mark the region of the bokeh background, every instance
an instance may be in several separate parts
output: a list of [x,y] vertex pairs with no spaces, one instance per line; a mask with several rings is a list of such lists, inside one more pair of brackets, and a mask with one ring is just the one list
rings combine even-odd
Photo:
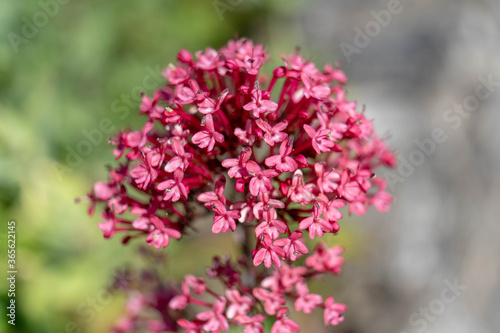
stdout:
[[[464,104],[484,80],[500,82],[500,3],[496,0],[404,0],[398,1],[361,0],[339,1],[315,0],[235,0],[205,1],[57,0],[25,1],[4,0],[0,4],[0,173],[1,258],[5,258],[7,221],[16,220],[18,265],[16,328],[6,324],[6,279],[0,280],[1,332],[107,332],[124,308],[125,295],[102,296],[117,269],[142,265],[138,242],[123,247],[118,239],[104,240],[96,225],[99,219],[86,216],[87,204],[75,204],[75,198],[83,197],[95,181],[105,179],[105,165],[114,163],[106,133],[80,161],[67,156],[106,118],[116,130],[126,127],[137,128],[143,120],[137,116],[138,92],[150,93],[163,82],[160,73],[182,47],[193,51],[210,46],[217,48],[235,36],[247,36],[267,46],[274,65],[280,64],[280,54],[293,52],[298,45],[304,55],[319,64],[339,61],[350,80],[350,97],[366,107],[366,113],[397,152],[403,168],[391,173],[395,202],[390,213],[345,218],[340,236],[330,237],[329,242],[347,246],[344,274],[315,285],[351,306],[343,324],[325,331],[320,313],[298,319],[306,332],[385,333],[419,332],[492,333],[500,331],[499,252],[500,150],[500,87],[493,83],[490,95],[462,115],[450,109]],[[202,274],[213,253],[228,251],[236,241],[230,237],[207,239],[191,238],[184,249],[171,245],[161,274],[177,277],[188,271]],[[435,130],[444,132],[447,138],[434,143],[434,148],[423,154],[417,142],[431,142]],[[443,295],[453,282],[465,286],[450,303],[443,303]],[[392,7],[396,13],[377,26],[374,14]],[[373,29],[363,43],[356,35],[367,28]],[[192,260],[178,260],[182,255]],[[0,266],[5,271],[5,259]]]

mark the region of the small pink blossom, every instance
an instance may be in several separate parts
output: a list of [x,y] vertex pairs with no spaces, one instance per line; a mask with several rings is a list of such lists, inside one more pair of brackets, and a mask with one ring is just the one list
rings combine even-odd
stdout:
[[309,250],[301,240],[302,236],[302,231],[296,230],[287,238],[280,239],[274,242],[278,246],[283,247],[283,249],[286,253],[288,258],[294,262],[300,255],[308,254]]
[[267,290],[263,288],[253,288],[253,295],[259,300],[264,302],[264,308],[267,314],[271,315],[275,315],[282,305],[284,305],[286,301],[282,296],[277,293]]
[[274,102],[269,100],[263,99],[263,94],[261,90],[257,89],[252,89],[252,101],[244,106],[243,109],[248,111],[252,111],[255,118],[260,118],[261,114],[268,112],[272,112],[277,110],[278,104]]
[[240,315],[246,315],[250,309],[254,302],[252,298],[248,296],[242,296],[238,290],[232,289],[230,290],[226,290],[226,296],[230,303],[227,309],[226,314],[229,319],[235,318],[235,316]]
[[321,155],[322,152],[330,152],[335,145],[335,144],[331,139],[331,130],[327,129],[323,129],[315,130],[309,125],[305,124],[303,127],[307,134],[312,140],[312,145],[317,154]]
[[314,239],[316,234],[319,238],[323,236],[324,232],[332,232],[334,227],[330,224],[324,219],[320,217],[321,213],[317,203],[313,209],[312,216],[305,219],[300,222],[299,227],[301,229],[308,229],[310,238]]
[[281,267],[281,258],[285,258],[285,253],[283,249],[278,246],[274,245],[271,238],[267,233],[262,235],[263,240],[261,242],[262,248],[255,253],[253,260],[253,265],[258,266],[264,262],[265,267],[269,268],[273,263],[277,267]]
[[307,285],[303,283],[298,283],[296,286],[297,294],[300,296],[296,300],[294,304],[297,311],[302,311],[307,314],[311,313],[315,309],[321,304],[322,304],[323,300],[321,296],[317,294],[313,294],[309,293]]
[[325,300],[324,321],[326,326],[330,325],[335,326],[344,320],[342,313],[348,310],[347,306],[343,304],[339,303],[335,303],[334,298],[330,296]]
[[183,177],[183,172],[178,168],[173,175],[173,179],[169,179],[158,184],[156,189],[160,191],[165,191],[164,198],[165,201],[172,200],[170,201],[174,202],[178,201],[181,197],[186,201],[188,197],[188,188],[182,183]]
[[185,152],[184,147],[180,140],[174,140],[172,146],[173,149],[176,155],[171,159],[170,159],[165,167],[165,171],[172,173],[173,172],[178,169],[185,171],[190,164],[193,158],[193,154]]
[[279,173],[274,170],[270,169],[262,171],[258,164],[253,161],[248,161],[246,167],[247,170],[251,177],[252,177],[249,184],[249,190],[252,195],[257,196],[260,192],[265,193],[273,189],[270,178],[276,177]]
[[226,305],[226,299],[223,297],[219,297],[214,303],[212,311],[206,311],[198,313],[196,317],[198,319],[205,322],[202,327],[205,331],[218,331],[220,330],[224,332],[228,332],[229,326],[228,321],[223,313]]
[[285,132],[281,132],[286,129],[289,123],[285,120],[271,127],[268,123],[261,119],[257,119],[256,122],[257,126],[263,130],[265,134],[264,135],[264,140],[268,145],[273,146],[277,143],[284,141],[288,136]]
[[212,115],[208,114],[204,117],[202,124],[204,123],[206,130],[203,130],[194,134],[192,138],[192,142],[197,145],[201,148],[207,148],[208,151],[212,151],[214,147],[216,142],[220,143],[224,142],[224,135],[220,133],[215,131],[213,119]]
[[294,172],[298,169],[298,165],[293,158],[288,156],[292,153],[293,147],[293,140],[287,139],[280,145],[279,154],[266,158],[265,162],[266,166],[270,167],[274,167],[277,171],[282,172]]
[[288,318],[287,316],[289,312],[287,308],[281,308],[278,312],[278,316],[277,314],[278,319],[273,325],[272,330],[271,328],[271,333],[284,333],[299,332],[300,330],[300,326],[294,321]]
[[235,220],[240,218],[240,212],[235,210],[227,211],[225,205],[216,205],[215,210],[216,214],[214,218],[214,222],[212,228],[212,232],[216,234],[221,232],[226,233],[230,228],[232,232],[236,229],[236,225]]

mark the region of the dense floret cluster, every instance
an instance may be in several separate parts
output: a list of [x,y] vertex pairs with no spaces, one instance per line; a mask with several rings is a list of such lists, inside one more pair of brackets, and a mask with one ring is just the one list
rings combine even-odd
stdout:
[[[148,119],[140,131],[122,131],[111,141],[115,148],[114,155],[123,162],[111,171],[108,182],[97,182],[90,194],[92,213],[97,202],[105,205],[99,227],[107,238],[122,232],[125,242],[143,236],[147,244],[158,249],[167,247],[172,239],[179,239],[193,230],[194,217],[206,211],[213,215],[211,230],[215,234],[245,230],[244,253],[248,258],[235,264],[218,261],[207,272],[208,277],[219,280],[225,287],[225,293],[219,294],[210,289],[201,277],[188,276],[184,279],[180,293],[170,301],[170,309],[184,310],[190,304],[208,308],[189,319],[178,319],[177,324],[189,332],[226,332],[230,325],[242,325],[245,333],[263,332],[262,322],[268,317],[275,317],[272,333],[299,331],[299,326],[288,317],[287,299],[293,300],[295,310],[309,313],[316,308],[323,308],[325,324],[337,325],[347,307],[332,298],[310,293],[306,281],[324,272],[339,273],[342,260],[340,247],[327,248],[321,243],[309,250],[303,237],[320,238],[326,233],[338,233],[343,211],[361,215],[372,205],[380,211],[388,210],[392,197],[385,191],[386,181],[375,175],[375,168],[382,166],[395,167],[395,157],[389,148],[374,134],[371,121],[357,111],[357,103],[346,99],[346,76],[337,68],[327,64],[322,70],[296,53],[282,58],[284,65],[275,69],[270,77],[259,72],[268,57],[264,47],[246,39],[231,41],[218,51],[211,48],[192,54],[185,50],[179,51],[177,64],[168,66],[163,73],[168,82],[151,97],[144,96],[139,109]],[[251,284],[242,282],[242,273],[253,276]],[[296,259],[306,255],[305,265],[296,265]],[[213,301],[202,300],[195,295],[213,296]],[[266,269],[255,269],[262,264]]]

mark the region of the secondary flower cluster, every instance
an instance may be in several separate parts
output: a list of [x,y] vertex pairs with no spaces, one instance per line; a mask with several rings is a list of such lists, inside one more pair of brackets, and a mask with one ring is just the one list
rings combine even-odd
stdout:
[[[371,204],[381,211],[388,210],[392,197],[385,191],[386,180],[375,176],[374,169],[380,166],[395,167],[395,156],[373,132],[372,122],[356,111],[357,103],[346,99],[346,76],[338,69],[327,64],[322,71],[298,54],[282,57],[284,65],[276,68],[270,77],[259,72],[268,56],[264,48],[246,39],[231,41],[218,51],[211,48],[192,54],[185,50],[179,51],[177,64],[168,66],[163,73],[168,83],[149,97],[144,95],[140,109],[148,120],[139,131],[121,131],[111,142],[116,147],[114,154],[124,162],[111,171],[109,181],[96,183],[90,195],[92,214],[96,202],[104,202],[103,222],[98,225],[108,239],[116,233],[125,233],[124,243],[136,237],[145,237],[147,244],[156,248],[167,247],[171,239],[179,239],[188,232],[198,209],[193,208],[195,203],[203,204],[213,214],[212,233],[217,234],[235,230],[239,227],[254,230],[254,239],[246,241],[255,246],[251,254],[253,265],[286,269],[299,257],[310,252],[303,241],[303,231],[312,239],[340,231],[339,221],[344,216],[339,209],[346,207],[349,213],[364,214]],[[227,324],[220,319],[228,299],[237,297],[234,290],[222,298],[217,298],[213,304],[213,311],[198,317],[198,322],[207,321],[200,327],[209,331],[227,330]],[[248,321],[257,328],[259,316],[254,320],[233,306],[229,314],[241,312],[240,322]],[[299,299],[309,298],[306,285],[298,283],[294,291]],[[274,312],[282,323],[289,322],[278,301]],[[314,300],[298,307],[308,309],[320,299],[312,296]],[[261,292],[252,295],[265,302]],[[319,269],[320,264],[308,268]]]
[[[134,286],[129,277],[122,277],[115,280],[116,289],[122,289],[130,292],[126,312],[116,323],[112,333],[123,333],[146,329],[150,332],[161,332],[175,330],[175,318],[182,318],[177,320],[178,325],[189,333],[214,332],[227,332],[230,325],[243,327],[243,333],[264,333],[264,321],[271,327],[271,333],[292,332],[300,332],[300,326],[288,316],[290,312],[286,301],[292,302],[295,310],[308,314],[317,309],[322,309],[325,326],[336,325],[344,320],[342,313],[347,310],[347,306],[336,302],[331,295],[324,299],[321,295],[310,292],[307,282],[313,278],[324,273],[340,274],[343,260],[340,256],[343,250],[339,246],[327,250],[321,242],[312,255],[305,260],[305,266],[292,267],[286,264],[275,270],[272,275],[258,274],[256,278],[260,281],[257,286],[250,288],[242,282],[242,272],[248,269],[244,261],[234,264],[227,259],[215,258],[212,266],[207,269],[207,275],[210,279],[219,281],[223,288],[222,294],[215,291],[203,278],[189,275],[183,279],[180,293],[162,283],[154,272],[144,272]],[[190,320],[183,318],[188,316],[187,309],[189,305],[198,309],[198,313]],[[270,326],[269,317],[275,320]]]

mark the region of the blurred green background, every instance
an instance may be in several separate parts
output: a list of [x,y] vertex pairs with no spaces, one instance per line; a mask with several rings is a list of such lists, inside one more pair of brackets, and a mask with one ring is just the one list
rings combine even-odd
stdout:
[[[99,129],[102,119],[109,119],[115,131],[125,127],[138,127],[144,120],[137,116],[140,90],[149,94],[162,83],[161,70],[173,60],[181,47],[193,51],[210,46],[216,48],[235,36],[248,36],[268,46],[274,64],[280,63],[279,54],[292,52],[304,39],[288,18],[303,8],[305,1],[220,1],[235,4],[230,11],[217,12],[213,1],[189,1],[73,0],[61,5],[57,0],[30,1],[0,1],[0,215],[2,219],[0,233],[2,259],[6,250],[6,221],[16,220],[18,273],[16,291],[17,311],[15,332],[106,332],[124,308],[124,297],[116,296],[103,307],[88,305],[89,299],[99,297],[110,281],[114,270],[138,260],[136,250],[139,242],[123,247],[118,238],[106,241],[97,227],[98,216],[91,219],[86,215],[87,203],[75,204],[75,198],[83,197],[95,181],[106,179],[105,165],[115,163],[105,135],[91,145],[88,155],[76,161],[67,155],[87,138],[85,134]],[[192,242],[188,250],[180,250],[173,244],[167,251],[188,256],[197,255],[194,273],[202,273],[212,254],[229,249],[232,241],[222,242],[218,238],[219,247]],[[14,331],[6,322],[4,313],[7,302],[6,281],[2,280],[0,332]],[[178,276],[194,267],[170,264],[169,271]],[[199,246],[212,249],[199,257]],[[333,61],[339,55],[328,55],[328,60]],[[311,55],[312,50],[305,50],[305,56]]]

